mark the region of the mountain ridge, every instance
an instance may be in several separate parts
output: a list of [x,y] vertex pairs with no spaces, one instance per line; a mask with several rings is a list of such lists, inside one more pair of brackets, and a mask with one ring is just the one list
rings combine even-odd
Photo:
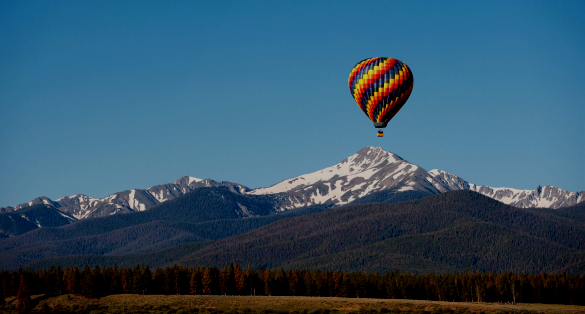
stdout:
[[[280,219],[325,210],[327,206],[310,207],[279,213],[274,212],[272,197],[237,194],[222,188],[210,187],[197,189],[184,195],[160,204],[147,211],[133,212],[123,215],[113,215],[79,220],[69,224],[23,231],[17,235],[0,239],[0,268],[12,268],[38,259],[72,255],[112,255],[146,253],[186,243],[209,241],[249,231]],[[0,215],[0,222],[11,221],[8,215],[21,216],[20,212]],[[47,205],[33,205],[46,207],[57,213],[59,211]],[[25,227],[34,228],[28,223]]]
[[451,173],[438,169],[426,170],[409,162],[398,155],[378,147],[367,146],[339,163],[321,170],[280,181],[269,187],[251,189],[243,185],[227,181],[217,181],[189,176],[182,177],[171,183],[156,185],[146,189],[133,189],[115,193],[100,199],[82,194],[76,194],[60,198],[54,201],[44,196],[36,198],[29,202],[11,207],[0,208],[0,213],[15,212],[34,205],[41,204],[51,206],[77,219],[81,219],[133,212],[142,211],[185,194],[201,187],[221,187],[237,194],[266,195],[274,195],[274,207],[280,211],[320,204],[338,206],[356,202],[378,193],[387,192],[394,195],[405,192],[415,192],[421,196],[443,193],[449,191],[466,189],[471,190],[519,208],[532,208],[543,207],[556,209],[573,205],[585,201],[585,191],[571,192],[551,185],[539,186],[534,190],[524,190],[473,184]]
[[36,198],[29,202],[10,207],[0,208],[0,213],[8,213],[18,211],[31,206],[39,204],[43,204],[52,206],[57,209],[78,219],[98,217],[102,217],[115,214],[143,211],[156,205],[183,195],[201,187],[221,187],[237,194],[241,194],[251,189],[240,184],[224,181],[217,181],[210,179],[201,179],[190,176],[184,176],[171,183],[156,185],[146,189],[133,189],[115,193],[100,199],[82,194],[76,194],[69,196],[62,197],[54,201],[44,196]]
[[565,272],[581,274],[585,271],[585,264],[581,257],[585,255],[585,226],[577,221],[566,220],[562,217],[581,211],[581,204],[562,213],[515,208],[470,190],[456,190],[416,200],[390,204],[378,203],[347,205],[279,220],[236,235],[201,243],[187,243],[146,254],[67,256],[32,261],[25,267],[46,268],[59,263],[64,267],[82,263],[91,264],[116,263],[120,265],[135,265],[137,261],[146,262],[153,267],[180,264],[187,266],[221,266],[231,262],[253,267],[299,269],[325,269],[343,271],[409,271],[418,273],[479,271],[484,272]]
[[572,192],[548,185],[543,187],[539,186],[534,190],[521,190],[512,188],[487,186],[474,184],[448,172],[438,169],[427,171],[421,167],[413,164],[401,157],[378,147],[372,147],[368,146],[337,164],[311,173],[284,180],[270,187],[255,189],[246,193],[258,195],[273,194],[279,194],[284,200],[281,210],[299,207],[305,204],[325,204],[344,205],[371,194],[388,190],[394,193],[414,191],[436,194],[457,190],[471,190],[516,207],[523,208],[535,208],[539,207],[556,208],[572,206],[585,200],[585,191],[577,192]]

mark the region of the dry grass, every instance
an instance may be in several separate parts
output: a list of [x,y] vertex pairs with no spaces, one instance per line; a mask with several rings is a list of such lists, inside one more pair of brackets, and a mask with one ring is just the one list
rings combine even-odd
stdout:
[[[330,311],[342,314],[352,312],[368,312],[375,311],[379,313],[391,312],[434,313],[499,313],[519,312],[546,313],[585,313],[585,306],[533,304],[466,303],[412,300],[336,298],[305,297],[255,296],[199,296],[181,295],[177,296],[157,295],[113,295],[97,299],[88,299],[78,296],[69,295],[47,298],[41,295],[33,298],[34,312],[53,312],[60,311],[66,313],[201,313],[223,314],[236,313],[242,314],[299,313],[311,314],[324,313]],[[8,298],[9,305],[0,312],[13,313],[14,307],[13,298]]]

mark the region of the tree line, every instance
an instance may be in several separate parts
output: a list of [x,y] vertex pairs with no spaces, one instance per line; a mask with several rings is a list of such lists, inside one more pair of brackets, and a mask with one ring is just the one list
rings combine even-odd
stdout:
[[86,264],[81,270],[76,266],[69,268],[53,267],[43,270],[0,271],[0,304],[7,297],[16,296],[22,309],[30,305],[30,295],[43,294],[50,296],[73,294],[94,298],[115,294],[156,294],[177,295],[194,294],[308,296],[363,298],[381,298],[471,302],[541,303],[585,305],[585,275],[552,274],[486,273],[475,272],[418,275],[407,272],[367,273],[362,271],[348,272],[313,270],[253,269],[249,267],[243,269],[236,263],[222,268],[210,267],[184,267],[179,265],[151,270],[147,265],[137,265],[133,268],[103,267],[96,266],[91,268]]

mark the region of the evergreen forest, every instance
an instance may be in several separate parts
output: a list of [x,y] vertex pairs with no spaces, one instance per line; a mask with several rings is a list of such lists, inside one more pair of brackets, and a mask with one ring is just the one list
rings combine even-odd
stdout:
[[115,294],[213,295],[321,296],[326,297],[408,299],[465,302],[540,303],[585,305],[585,275],[554,274],[486,273],[474,272],[437,274],[429,273],[420,275],[397,271],[384,273],[359,271],[347,272],[313,270],[253,269],[249,267],[243,268],[233,263],[222,268],[210,267],[185,267],[178,265],[151,270],[147,265],[137,265],[132,268],[104,267],[84,265],[80,270],[77,266],[69,268],[53,267],[49,269],[34,271],[30,270],[0,271],[0,303],[7,297],[15,296],[20,307],[24,309],[30,305],[31,296],[41,294],[48,296],[71,294],[94,298]]

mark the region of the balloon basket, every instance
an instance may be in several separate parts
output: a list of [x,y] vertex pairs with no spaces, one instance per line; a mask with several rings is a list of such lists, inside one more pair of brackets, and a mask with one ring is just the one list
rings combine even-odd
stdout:
[[377,137],[383,137],[384,135],[383,131],[382,130],[378,130],[377,135]]

